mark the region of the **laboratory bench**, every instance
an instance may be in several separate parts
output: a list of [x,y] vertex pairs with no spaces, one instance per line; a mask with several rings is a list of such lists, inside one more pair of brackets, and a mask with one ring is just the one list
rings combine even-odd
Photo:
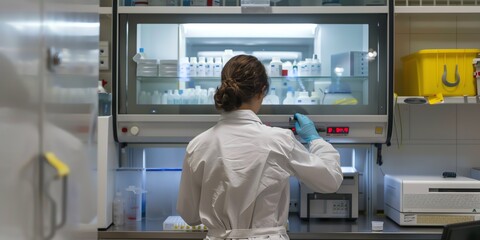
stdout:
[[[401,227],[391,220],[382,215],[373,217],[361,216],[356,220],[324,219],[301,220],[297,214],[291,214],[289,218],[289,225],[288,234],[291,239],[349,239],[353,240],[358,239],[386,239],[393,240],[408,239],[412,240],[429,239],[441,239],[442,227]],[[152,221],[144,220],[140,222],[128,223],[120,227],[113,226],[106,230],[98,232],[98,239],[197,239],[202,239],[206,236],[206,232],[197,232],[163,231],[163,221]],[[371,221],[384,221],[383,231],[371,231]]]

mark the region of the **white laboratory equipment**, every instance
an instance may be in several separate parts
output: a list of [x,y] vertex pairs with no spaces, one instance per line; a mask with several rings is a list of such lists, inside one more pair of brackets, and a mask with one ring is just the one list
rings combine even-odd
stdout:
[[461,176],[457,176],[453,178],[440,176],[402,175],[385,175],[384,184],[385,212],[387,216],[400,225],[405,226],[442,226],[447,224],[470,221],[480,220],[480,187],[480,181],[475,179]]
[[300,183],[300,209],[299,214],[301,218],[333,218],[354,219],[358,218],[359,210],[358,206],[359,202],[359,178],[358,171],[352,167],[342,167],[342,171],[344,176],[344,179],[339,189],[334,193],[329,194],[321,193],[317,193],[311,190],[308,186],[303,183]]

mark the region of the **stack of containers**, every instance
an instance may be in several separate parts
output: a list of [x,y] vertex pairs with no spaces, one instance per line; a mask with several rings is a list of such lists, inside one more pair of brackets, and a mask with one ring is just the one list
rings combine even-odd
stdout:
[[136,75],[139,76],[148,76],[152,77],[154,76],[158,76],[158,68],[157,59],[147,59],[145,55],[144,50],[143,48],[140,48],[138,53],[133,57],[133,59],[137,64],[137,70]]
[[158,70],[157,59],[140,59],[137,63],[137,76],[145,76],[149,77],[158,76]]
[[159,69],[159,76],[164,76],[173,77],[177,75],[177,67],[178,61],[176,60],[160,60]]

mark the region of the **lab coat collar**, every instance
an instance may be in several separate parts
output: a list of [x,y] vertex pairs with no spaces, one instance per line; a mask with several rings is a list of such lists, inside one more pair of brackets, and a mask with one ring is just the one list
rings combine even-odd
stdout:
[[220,121],[227,120],[246,120],[253,121],[257,122],[262,123],[258,116],[251,110],[234,110],[234,111],[222,113],[220,117]]

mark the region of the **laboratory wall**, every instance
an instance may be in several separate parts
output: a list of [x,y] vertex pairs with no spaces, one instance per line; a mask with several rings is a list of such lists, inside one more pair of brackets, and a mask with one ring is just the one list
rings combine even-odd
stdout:
[[[383,174],[398,174],[433,175],[441,176],[443,171],[455,171],[457,175],[470,176],[470,168],[475,167],[480,167],[480,104],[411,105],[399,104],[395,108],[395,114],[394,133],[392,139],[392,146],[383,148],[383,165],[374,167],[375,172],[373,181],[377,185],[373,188],[374,194],[374,208],[383,210]],[[480,49],[480,19],[477,14],[396,14],[395,43],[395,81],[403,81],[401,57],[422,49],[451,48],[473,48]]]

